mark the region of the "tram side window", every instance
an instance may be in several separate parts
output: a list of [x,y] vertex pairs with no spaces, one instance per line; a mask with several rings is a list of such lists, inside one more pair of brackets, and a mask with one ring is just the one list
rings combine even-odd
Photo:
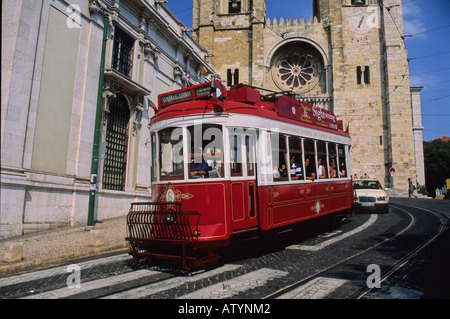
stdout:
[[255,163],[256,160],[255,155],[255,139],[256,135],[254,130],[249,129],[237,128],[229,128],[230,157],[230,169],[231,177],[246,176],[255,176],[255,172],[256,168]]
[[326,161],[327,156],[326,147],[326,143],[318,140],[317,145],[317,154],[318,166],[317,164],[318,170],[317,175],[319,179],[323,179],[328,177],[327,170],[327,159]]
[[160,146],[159,150],[160,170],[160,180],[167,180],[182,179],[184,178],[183,159],[183,139],[182,128],[167,128],[162,130],[158,133],[159,135]]
[[334,143],[329,143],[328,146],[328,154],[329,156],[328,161],[330,178],[337,178],[339,177],[337,173],[337,163],[336,148],[336,144]]
[[343,145],[338,145],[338,152],[339,170],[339,177],[342,178],[347,177],[348,172],[347,169],[345,151],[345,146]]
[[287,166],[288,168],[287,158],[286,136],[279,134],[272,134],[271,139],[272,155],[273,177],[273,181],[288,181],[288,173]]
[[246,154],[247,172],[247,176],[254,176],[255,174],[255,162],[254,145],[254,141],[253,136],[245,135],[245,144]]
[[188,143],[190,146],[190,161],[188,165],[189,175],[189,179],[210,178],[220,178],[224,176],[223,157],[223,142],[222,127],[218,125],[206,124],[188,127]]
[[314,180],[316,177],[315,153],[315,151],[314,140],[305,139],[304,141],[305,163],[305,178],[308,180]]
[[290,174],[290,179],[293,180],[302,180],[303,178],[303,174],[302,169],[303,165],[302,160],[302,150],[301,139],[292,137],[289,137],[289,150],[290,162],[289,166]]
[[241,149],[241,135],[231,133],[230,136],[230,150],[231,148],[230,157],[230,164],[231,176],[242,176],[243,174],[242,170]]

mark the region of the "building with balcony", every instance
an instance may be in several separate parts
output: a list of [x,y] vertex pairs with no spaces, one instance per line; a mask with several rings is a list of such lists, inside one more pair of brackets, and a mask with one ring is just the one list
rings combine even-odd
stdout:
[[2,4],[2,83],[1,122],[1,187],[0,238],[16,236],[29,232],[67,225],[87,223],[91,194],[94,198],[93,219],[98,220],[126,215],[131,201],[151,199],[151,144],[147,126],[153,113],[152,104],[160,93],[206,81],[205,75],[214,73],[204,59],[209,53],[193,39],[188,30],[164,5],[162,0],[73,0],[69,2],[61,0],[4,0]]

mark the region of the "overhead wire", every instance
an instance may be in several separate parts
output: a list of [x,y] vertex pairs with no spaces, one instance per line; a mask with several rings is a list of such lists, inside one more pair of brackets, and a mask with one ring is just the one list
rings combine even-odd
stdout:
[[448,28],[450,27],[450,25],[447,25],[439,27],[433,29],[429,29],[424,31],[413,34],[411,35],[415,36],[413,35],[418,35],[430,32],[432,32],[443,29]]
[[[405,36],[401,32],[397,23],[391,12],[391,8],[387,7],[382,1],[382,6],[386,9],[394,24],[399,35],[400,39],[405,40]],[[408,74],[409,67],[408,63],[405,70],[401,76],[402,76],[401,80],[395,85],[393,90],[390,93],[394,92],[400,87],[406,76],[410,77],[412,74]],[[408,62],[412,60],[424,59],[427,58],[442,55],[449,54],[450,51],[446,52],[441,52],[412,58],[408,58]],[[413,36],[435,31],[450,27],[450,25],[447,25],[423,31],[418,33],[412,34]],[[266,24],[266,27],[274,33],[273,37],[274,36],[279,36],[284,39],[286,38],[283,35],[276,31],[273,28]],[[248,40],[258,40],[265,39],[272,36],[265,35],[258,38],[252,38]],[[402,6],[407,4],[416,1],[414,0],[403,3]],[[267,21],[263,21],[256,17],[255,18],[261,22],[266,23]],[[379,41],[374,41],[373,44],[381,42]],[[181,10],[184,11],[192,9],[192,8]],[[436,70],[436,72],[440,72],[440,70]],[[212,2],[208,1],[204,3]],[[430,74],[431,72],[425,72]],[[367,44],[367,42],[364,43]]]
[[423,105],[428,104],[438,100],[444,99],[450,97],[450,95],[445,95],[447,96],[437,97],[439,98],[434,98],[429,101],[422,103],[420,104]]
[[[267,28],[275,34],[271,36],[266,35],[256,38],[250,38],[249,41],[252,41],[266,39],[270,37],[278,36],[285,39],[284,34],[278,32],[272,27],[267,23],[268,20],[263,21],[255,16],[254,18],[259,21],[265,23]],[[392,93],[401,87],[401,83],[404,81],[407,76],[415,75],[442,71],[444,70],[438,70],[418,73],[416,74],[408,74],[408,63],[404,72],[401,76],[402,77],[399,82],[395,85],[393,90],[388,93]],[[388,13],[391,18],[394,25],[401,39],[404,41],[405,37],[401,32],[397,23],[391,12],[391,8],[387,7],[382,0],[381,3]],[[446,52],[442,52],[407,59],[408,61],[427,58],[442,55],[449,54],[450,50]],[[450,25],[442,26],[417,33],[413,34],[413,36],[444,29],[450,27]],[[192,10],[194,6],[177,11],[173,12],[174,15],[187,11]],[[201,3],[202,5],[207,4],[213,2],[212,0],[208,0]],[[412,0],[401,4],[406,5],[417,0]],[[373,44],[380,43],[380,41],[374,41]],[[133,12],[132,14],[137,15]],[[288,27],[288,25],[285,26]]]
[[[423,59],[442,55],[449,54],[450,52],[441,52],[412,58],[408,58],[407,61],[405,70],[401,76],[402,77],[399,82],[395,85],[393,90],[388,94],[390,94],[397,90],[401,85],[407,76],[408,77],[422,74],[426,74],[435,72],[439,72],[450,69],[450,68],[429,71],[425,72],[421,72],[414,74],[408,74],[409,66],[409,62],[413,60]],[[266,39],[269,37],[278,36],[285,39],[284,34],[276,31],[272,27],[267,24],[268,19],[265,21],[261,21],[259,18],[255,17],[258,21],[265,23],[267,28],[275,34],[273,36],[269,36],[265,35],[261,37],[257,38],[250,38],[249,41],[259,40]],[[383,1],[381,3],[388,13],[391,18],[394,25],[399,35],[400,39],[404,41],[406,37],[401,31],[396,21],[391,12],[390,8],[385,5]],[[450,25],[445,25],[420,32],[410,35],[415,36],[444,29],[450,27]],[[422,105],[446,98],[450,96],[450,95],[436,98],[428,102],[422,103]],[[352,117],[357,116],[366,116],[361,114],[348,114],[346,115]],[[417,1],[415,0],[405,2],[401,5],[406,5],[410,3]],[[177,11],[176,13],[182,12],[193,9],[192,8]],[[373,105],[367,105],[366,107],[358,109],[359,112],[366,108]],[[401,111],[400,113],[389,114],[391,116],[398,115],[402,115]],[[433,114],[423,114],[426,116],[436,116]],[[382,41],[374,41],[373,44],[380,43]],[[448,114],[441,114],[441,116],[448,116]],[[206,3],[211,2],[207,1]],[[274,19],[272,22],[276,20]]]
[[[450,25],[441,26],[436,28],[427,30],[417,33],[410,35],[412,36],[434,31],[439,30],[450,27]],[[393,16],[389,9],[388,12],[400,36],[400,38],[404,40],[405,35],[401,32]],[[278,36],[285,39],[283,31],[280,35],[274,28],[266,24],[266,27],[274,33],[274,36]],[[450,52],[445,52],[441,53],[438,53],[434,55],[430,55],[421,57],[411,58],[411,60],[419,59],[433,56],[438,55],[450,53]],[[248,40],[259,40],[266,39],[272,36],[265,36],[254,38]],[[190,7],[188,8],[174,12],[174,14],[183,12],[194,9]],[[364,44],[376,44],[381,42],[379,41],[375,41],[371,42],[364,42]],[[256,17],[253,18],[261,22],[266,23],[268,19],[264,21]],[[212,0],[207,1],[200,4],[212,3]],[[382,3],[383,7],[387,9],[390,8],[385,6],[383,1]],[[417,0],[413,0],[407,2],[401,5],[403,5]],[[284,26],[289,27],[287,24]],[[307,25],[306,21],[304,24]],[[310,23],[313,24],[313,22]]]

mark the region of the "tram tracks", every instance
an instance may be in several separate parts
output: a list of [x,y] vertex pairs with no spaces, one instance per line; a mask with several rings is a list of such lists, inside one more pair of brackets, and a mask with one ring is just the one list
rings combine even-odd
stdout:
[[[401,259],[396,262],[390,269],[381,274],[380,283],[385,281],[392,275],[407,264],[413,259],[424,249],[429,245],[437,238],[442,234],[445,229],[445,221],[443,217],[436,213],[430,210],[423,208],[419,208],[415,207],[415,208],[432,213],[434,215],[439,219],[439,226],[435,233],[428,237],[428,239],[419,245]],[[348,299],[360,299],[370,292],[373,288],[365,286],[348,297]],[[398,207],[396,208],[405,211]]]
[[[67,298],[166,298],[212,298],[216,295],[223,299],[239,295],[243,297],[249,294],[261,299],[290,298],[370,298],[371,289],[364,285],[359,272],[354,279],[344,275],[349,268],[361,265],[369,260],[377,260],[375,256],[389,257],[387,262],[379,260],[384,263],[380,277],[380,283],[389,284],[391,276],[404,267],[422,251],[437,239],[446,229],[445,213],[415,207],[413,211],[408,209],[406,205],[391,205],[400,214],[405,214],[406,218],[389,236],[372,246],[351,255],[330,265],[322,265],[323,269],[299,281],[294,270],[283,267],[273,267],[275,258],[271,256],[271,262],[259,262],[258,266],[242,260],[237,263],[225,264],[219,268],[202,269],[182,274],[175,273],[170,264],[161,264],[143,268],[138,266],[130,272],[122,273],[120,268],[120,275],[93,277],[85,282],[83,275],[82,287],[79,291],[72,289],[70,293],[62,290],[61,286],[34,293],[24,293],[16,297],[24,297],[44,293],[34,297]],[[56,268],[34,276],[23,275],[16,279],[27,281],[56,274]],[[123,255],[103,262],[125,263],[127,258]],[[79,265],[83,270],[96,264],[100,271],[101,267],[97,261]],[[314,294],[310,291],[325,288],[325,292]],[[286,285],[276,287],[275,281],[284,281]],[[412,243],[408,237],[413,234],[418,237]],[[20,282],[9,279],[7,284],[14,285]],[[407,242],[406,249],[400,247]],[[265,288],[265,282],[272,283]],[[15,295],[11,290],[9,296]],[[63,274],[65,269],[58,270]],[[173,270],[166,272],[165,268]],[[423,212],[431,213],[426,216]],[[424,219],[427,225],[423,226]]]
[[[413,214],[395,205],[390,205],[393,207],[409,215],[410,219],[410,223],[408,225],[391,237],[387,238],[373,246],[358,252],[311,275],[264,297],[263,299],[275,299],[287,294],[320,278],[325,277],[332,271],[340,267],[345,265],[359,257],[372,251],[396,239],[413,228],[416,223],[416,219]],[[384,282],[384,281],[397,271],[403,267],[416,256],[421,251],[439,237],[445,229],[445,221],[443,217],[432,211],[424,208],[416,207],[414,208],[431,213],[439,219],[439,226],[434,233],[427,237],[427,239],[417,246],[411,251],[401,258],[380,275],[380,283]],[[347,299],[358,299],[362,298],[373,289],[365,285],[348,296]]]

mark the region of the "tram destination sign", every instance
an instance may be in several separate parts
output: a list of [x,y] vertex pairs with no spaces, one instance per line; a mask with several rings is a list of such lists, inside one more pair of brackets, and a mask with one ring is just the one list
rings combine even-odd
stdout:
[[192,91],[190,90],[184,90],[186,91],[177,92],[166,95],[160,97],[161,105],[165,107],[176,102],[192,98]]
[[288,96],[281,96],[279,100],[275,102],[275,106],[277,113],[279,116],[291,119],[298,121],[320,126],[336,130],[338,129],[338,125],[337,120],[334,114],[329,111],[297,100]]
[[[184,102],[192,100],[203,99],[209,96],[211,91],[212,80],[198,85],[192,86],[174,91],[158,95],[158,103],[160,110],[179,102]],[[226,90],[221,83],[217,80],[215,80],[220,86],[222,92],[226,97]]]

